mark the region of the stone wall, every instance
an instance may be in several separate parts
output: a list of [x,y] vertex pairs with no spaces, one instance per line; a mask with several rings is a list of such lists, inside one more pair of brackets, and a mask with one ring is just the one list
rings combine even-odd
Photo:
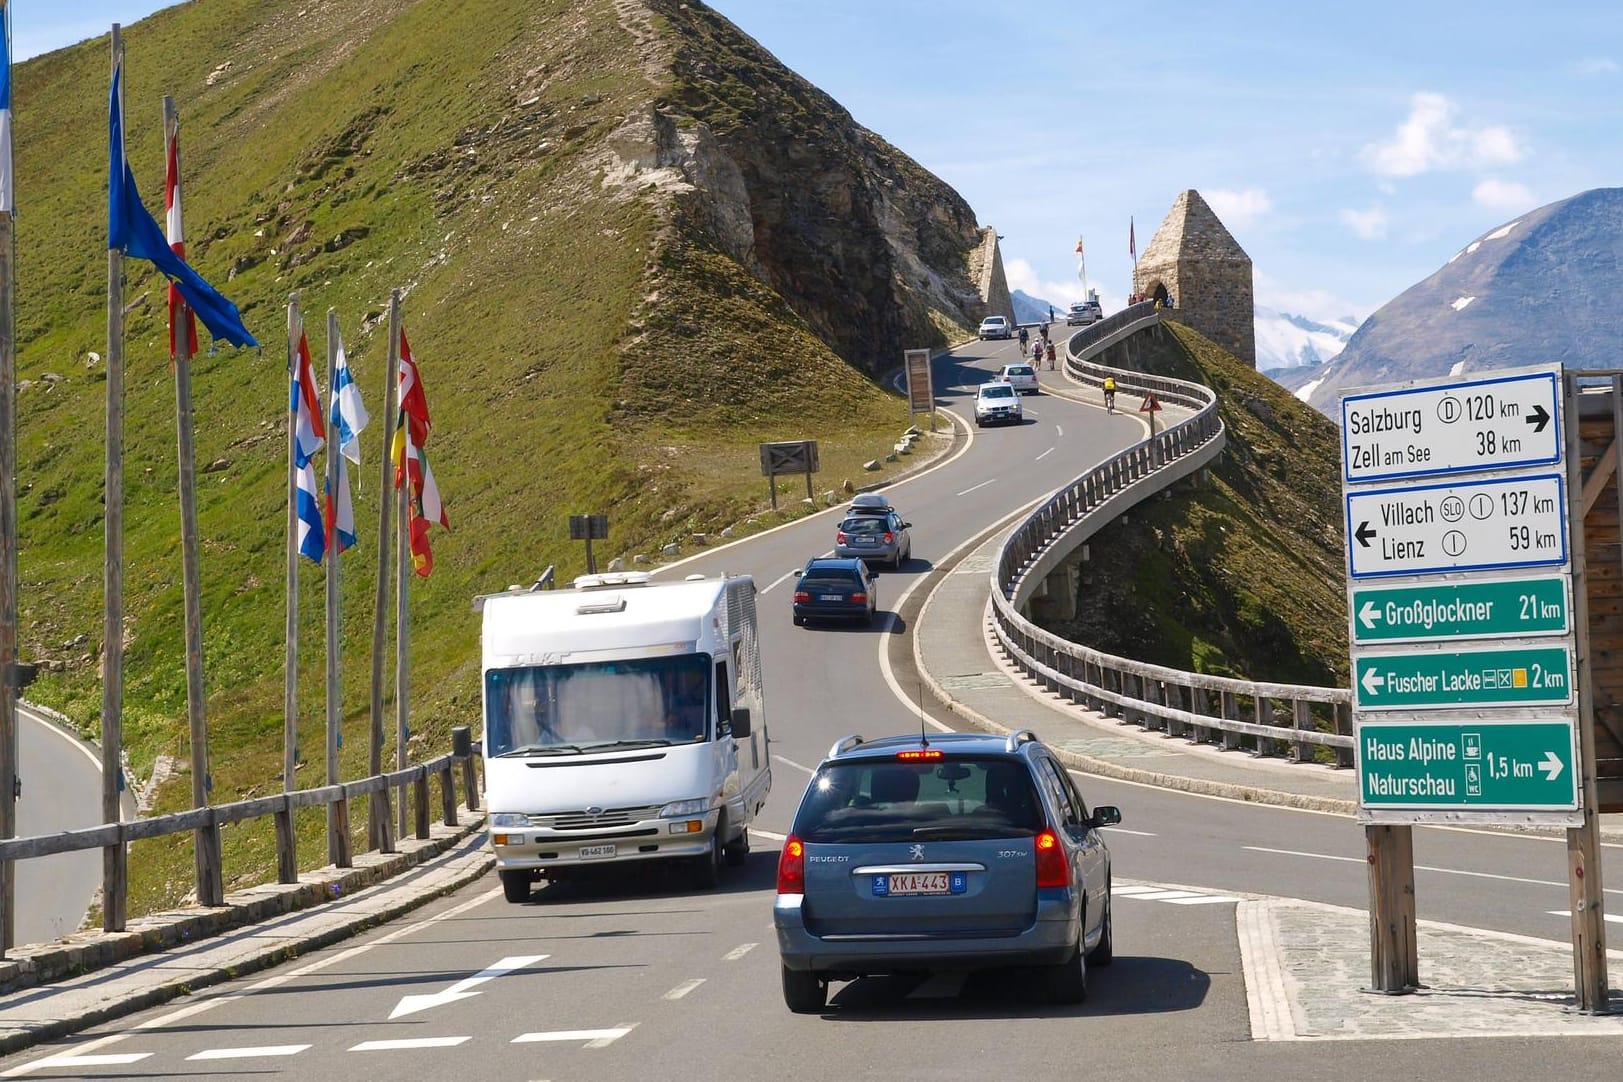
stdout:
[[1251,260],[1196,190],[1181,192],[1148,246],[1135,269],[1135,291],[1155,298],[1165,292],[1175,306],[1163,315],[1192,327],[1255,367],[1255,314]]
[[980,314],[982,319],[988,315],[1001,314],[1013,319],[1013,304],[1001,258],[1000,248],[995,228],[986,227],[981,230],[981,242],[971,253],[969,259],[969,276],[976,283],[984,308]]

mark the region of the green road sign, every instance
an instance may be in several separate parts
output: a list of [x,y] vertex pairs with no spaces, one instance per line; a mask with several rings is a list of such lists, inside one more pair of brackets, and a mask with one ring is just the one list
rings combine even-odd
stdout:
[[1566,578],[1560,575],[1531,578],[1467,581],[1384,588],[1354,588],[1350,593],[1354,643],[1435,641],[1482,637],[1505,638],[1567,634],[1571,629]]
[[1578,807],[1572,721],[1489,722],[1469,720],[1461,721],[1408,723],[1366,722],[1357,729],[1357,759],[1361,802],[1364,807],[1438,809],[1570,810]]
[[1570,649],[1564,644],[1560,646],[1358,655],[1354,657],[1354,689],[1358,707],[1363,711],[1406,710],[1429,707],[1566,705],[1573,700],[1573,681]]

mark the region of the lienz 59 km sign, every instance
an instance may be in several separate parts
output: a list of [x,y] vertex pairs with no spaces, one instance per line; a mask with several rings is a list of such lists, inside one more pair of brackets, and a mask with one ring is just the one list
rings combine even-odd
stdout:
[[1561,442],[1559,367],[1514,375],[1452,384],[1348,396],[1342,402],[1344,480],[1352,483],[1461,472],[1553,465],[1560,460]]
[[1561,474],[1548,473],[1396,488],[1348,489],[1345,499],[1349,539],[1349,568],[1353,579],[1397,575],[1565,564],[1568,558],[1564,482]]

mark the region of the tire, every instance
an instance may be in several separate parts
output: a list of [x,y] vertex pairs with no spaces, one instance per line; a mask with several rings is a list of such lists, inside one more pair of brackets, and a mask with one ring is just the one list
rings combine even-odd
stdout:
[[723,854],[725,862],[728,866],[737,867],[744,865],[747,861],[750,851],[750,844],[748,828],[740,832],[738,838],[723,847]]
[[1087,990],[1087,961],[1079,945],[1067,961],[1047,968],[1044,974],[1050,998],[1056,1003],[1070,1005],[1080,1004],[1086,1000]]
[[785,1004],[792,1013],[817,1013],[825,1010],[827,999],[827,984],[816,972],[795,970],[782,966],[782,987]]
[[1088,966],[1097,967],[1109,966],[1113,961],[1113,949],[1112,904],[1108,879],[1100,937],[1096,945],[1086,956]]
[[501,871],[499,876],[503,889],[505,900],[510,903],[519,904],[529,901],[531,894],[531,874],[527,871]]
[[724,817],[718,824],[716,832],[713,834],[709,851],[703,855],[692,859],[691,872],[693,884],[699,890],[714,890],[719,884],[723,859],[721,838],[726,828],[726,822]]

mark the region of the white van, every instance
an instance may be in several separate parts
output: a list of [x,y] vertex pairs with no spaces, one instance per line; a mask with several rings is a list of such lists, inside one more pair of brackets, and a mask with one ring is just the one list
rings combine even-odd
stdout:
[[754,584],[748,576],[714,577],[655,584],[645,572],[585,576],[561,591],[511,591],[482,598],[483,747],[490,837],[507,900],[525,901],[536,878],[558,878],[589,864],[679,859],[687,862],[698,886],[714,887],[723,863],[742,864],[749,850],[748,826],[766,800],[771,784]]

